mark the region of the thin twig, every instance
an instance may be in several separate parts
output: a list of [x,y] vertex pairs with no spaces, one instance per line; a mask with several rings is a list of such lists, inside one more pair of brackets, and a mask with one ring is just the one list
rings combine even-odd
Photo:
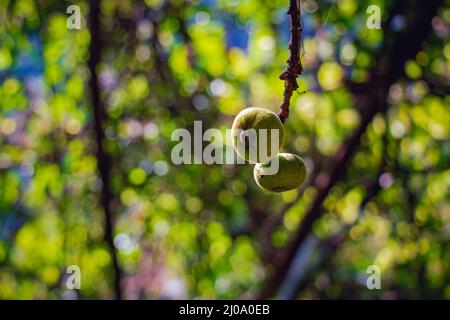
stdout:
[[334,1],[332,6],[328,12],[328,13],[325,20],[323,24],[323,26],[325,26],[331,14],[331,13],[333,10],[337,2],[337,0]]
[[303,67],[300,60],[300,49],[302,41],[302,32],[303,28],[302,24],[301,15],[300,0],[290,0],[290,5],[287,13],[290,17],[290,30],[291,36],[289,45],[290,55],[287,61],[287,66],[280,75],[279,78],[285,82],[285,86],[283,96],[283,100],[280,106],[278,116],[283,123],[285,122],[289,115],[290,100],[293,94],[299,87],[297,81],[297,77],[300,76],[303,71]]

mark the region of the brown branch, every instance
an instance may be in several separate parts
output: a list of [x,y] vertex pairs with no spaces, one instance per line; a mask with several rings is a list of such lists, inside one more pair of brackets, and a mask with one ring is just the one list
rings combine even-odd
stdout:
[[[379,57],[379,61],[371,73],[371,79],[367,86],[370,90],[356,94],[356,102],[362,112],[361,124],[349,140],[340,147],[334,156],[335,164],[332,170],[328,173],[324,172],[318,175],[315,181],[315,187],[318,191],[318,195],[309,209],[291,242],[285,247],[277,252],[273,259],[275,271],[265,284],[259,296],[260,299],[265,299],[273,296],[285,277],[298,248],[310,233],[315,221],[322,216],[323,212],[322,206],[330,191],[345,176],[346,168],[359,145],[362,137],[375,115],[379,112],[385,112],[387,107],[386,98],[390,86],[404,76],[404,63],[415,56],[422,46],[423,42],[431,31],[431,21],[442,1],[438,0],[431,0],[415,11],[421,14],[416,14],[410,29],[402,33],[385,33],[385,43],[390,43],[380,50],[381,54],[388,52],[388,56]],[[394,16],[406,7],[404,1],[397,1],[390,16]]]
[[[359,211],[357,219],[352,223],[346,224],[340,232],[331,236],[327,239],[323,241],[321,245],[322,249],[321,260],[316,267],[319,270],[330,265],[330,261],[335,254],[339,249],[349,238],[350,231],[353,226],[357,225],[364,215],[364,210],[367,204],[378,195],[381,190],[379,179],[386,170],[388,165],[390,162],[388,150],[389,138],[388,117],[386,112],[384,112],[384,118],[386,125],[383,134],[381,138],[382,142],[381,163],[376,173],[369,183],[366,188],[366,194],[359,206]],[[309,273],[309,279],[303,279],[299,278],[290,280],[290,284],[294,289],[282,298],[286,299],[294,299],[303,288],[309,283],[314,280],[314,276],[317,274],[317,270],[313,273]],[[397,154],[394,158],[398,158]]]
[[104,148],[105,134],[102,125],[102,121],[107,116],[100,95],[100,90],[97,72],[97,67],[101,60],[101,47],[100,14],[100,0],[90,0],[89,23],[89,28],[91,37],[90,46],[90,55],[88,63],[90,72],[90,85],[93,113],[94,130],[96,135],[97,157],[97,166],[102,184],[101,189],[101,203],[104,211],[105,237],[112,259],[113,265],[115,298],[120,300],[122,296],[120,283],[121,281],[121,271],[115,249],[113,238],[113,222],[112,203],[113,197],[110,186],[111,159]]
[[285,86],[283,96],[283,100],[280,106],[278,116],[283,123],[285,122],[289,115],[290,100],[293,94],[298,88],[297,78],[303,71],[303,67],[300,60],[300,50],[302,38],[302,32],[303,28],[301,20],[301,15],[300,0],[290,0],[290,5],[287,13],[290,17],[290,30],[291,36],[289,45],[290,55],[287,61],[287,66],[280,75],[279,78],[285,82]]
[[313,266],[308,268],[308,270],[313,271],[308,273],[308,278],[300,279],[287,279],[293,288],[293,290],[282,296],[281,299],[295,299],[302,290],[310,283],[314,280],[319,271],[331,265],[330,262],[340,248],[349,238],[349,232],[354,225],[356,225],[363,215],[366,205],[374,198],[375,198],[381,189],[378,183],[379,174],[375,178],[371,185],[366,189],[366,195],[360,205],[358,218],[355,222],[344,227],[344,228],[339,234],[335,234],[324,240],[318,246],[320,253],[319,261]]

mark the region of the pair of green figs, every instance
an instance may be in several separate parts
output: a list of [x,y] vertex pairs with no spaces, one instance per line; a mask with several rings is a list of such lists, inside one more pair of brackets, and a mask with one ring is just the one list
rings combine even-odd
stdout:
[[[285,133],[284,127],[278,116],[273,112],[269,110],[257,107],[243,109],[234,120],[232,127],[233,147],[240,156],[250,163],[256,163],[254,170],[254,178],[258,186],[265,190],[272,192],[282,192],[294,189],[300,186],[304,181],[306,177],[306,169],[304,161],[299,156],[289,153],[280,153]],[[251,134],[246,134],[251,129],[255,130],[256,134],[254,139],[250,139]],[[262,152],[258,149],[265,146]],[[274,144],[279,148],[271,148]],[[277,134],[271,134],[275,130]],[[265,134],[258,134],[263,131]],[[276,139],[279,141],[272,141]]]

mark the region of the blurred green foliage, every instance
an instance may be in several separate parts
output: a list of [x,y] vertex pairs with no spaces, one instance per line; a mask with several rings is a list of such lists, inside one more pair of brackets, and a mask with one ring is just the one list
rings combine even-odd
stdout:
[[[194,120],[203,120],[203,128],[229,129],[234,115],[247,106],[258,106],[277,111],[283,92],[283,82],[278,79],[288,56],[288,19],[286,13],[288,1],[274,0],[147,0],[143,1],[105,0],[101,2],[102,62],[97,69],[108,116],[104,126],[106,137],[105,146],[113,161],[111,184],[114,196],[113,210],[116,217],[115,242],[122,270],[125,298],[248,298],[256,296],[272,267],[263,257],[267,245],[259,232],[264,221],[280,213],[287,204],[292,205],[267,242],[276,248],[286,245],[318,192],[311,181],[301,190],[275,194],[264,193],[256,185],[247,165],[173,165],[170,158],[171,134],[175,128],[191,128]],[[89,56],[90,35],[86,23],[89,9],[87,1],[0,0],[0,299],[109,298],[113,290],[111,255],[103,240],[103,213],[99,198],[101,183],[97,173],[87,60]],[[388,98],[390,107],[386,116],[378,115],[368,128],[344,180],[335,185],[324,203],[325,214],[314,226],[314,234],[321,240],[342,233],[349,224],[349,236],[329,262],[314,271],[298,298],[421,298],[450,298],[450,246],[449,91],[437,95],[432,85],[450,82],[450,9],[448,0],[434,19],[430,39],[416,58],[405,63],[406,78],[391,87]],[[383,30],[365,29],[367,5],[380,5],[384,19],[393,1],[338,0],[336,6],[330,1],[302,1],[304,26],[303,61],[305,72],[299,80],[301,95],[293,94],[284,150],[302,155],[310,170],[331,166],[336,150],[361,122],[345,80],[361,83],[369,81],[371,67],[375,66],[377,50],[385,40]],[[372,263],[382,267],[382,290],[370,291],[358,281]],[[385,174],[380,177],[381,191],[365,205],[361,219],[357,219],[360,205],[366,194],[366,183],[373,180],[386,159]],[[74,293],[66,290],[66,267],[73,264],[81,266],[81,291]],[[66,29],[66,8],[71,4],[79,4],[83,17],[81,30]]]

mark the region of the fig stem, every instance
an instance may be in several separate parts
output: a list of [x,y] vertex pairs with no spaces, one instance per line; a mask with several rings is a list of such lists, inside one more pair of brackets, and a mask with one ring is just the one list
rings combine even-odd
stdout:
[[293,94],[299,87],[297,81],[297,77],[300,76],[303,71],[303,67],[300,58],[300,50],[302,42],[302,35],[303,27],[301,17],[301,13],[300,0],[290,0],[289,8],[287,13],[290,18],[290,33],[291,33],[289,45],[290,55],[287,61],[287,66],[280,75],[278,79],[285,81],[285,84],[283,96],[283,100],[280,106],[280,110],[277,114],[283,124],[285,122],[289,115],[290,100]]

